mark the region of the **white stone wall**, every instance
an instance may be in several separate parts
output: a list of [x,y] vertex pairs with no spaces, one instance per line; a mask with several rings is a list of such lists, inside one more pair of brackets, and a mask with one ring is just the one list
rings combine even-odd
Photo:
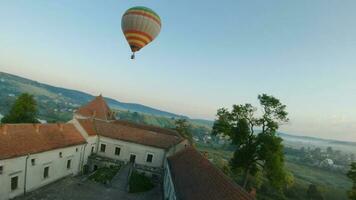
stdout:
[[87,143],[85,146],[84,155],[84,160],[83,165],[87,164],[88,158],[92,153],[96,153],[97,152],[98,140],[98,136],[89,136],[87,133],[80,124],[75,117],[74,119],[68,122],[68,123],[72,123],[85,139],[86,139]]
[[171,175],[168,162],[165,162],[164,174],[163,185],[164,199],[167,200],[176,200],[176,198],[174,186]]
[[[29,155],[27,161],[27,167],[26,190],[28,192],[48,184],[59,179],[69,175],[77,175],[80,171],[80,163],[83,158],[82,153],[84,149],[84,144],[75,146]],[[23,157],[11,158],[13,159],[0,160],[0,166],[3,166],[3,172],[0,176],[0,200],[6,200],[22,194],[24,193],[25,184],[24,186],[25,177],[26,161],[27,156],[21,156]],[[18,175],[18,187],[15,191],[11,191],[11,178]],[[49,177],[44,179],[44,168],[49,165]],[[71,167],[67,170],[67,161],[71,159]],[[35,163],[36,164],[32,165],[31,159],[35,159]],[[61,151],[62,153],[62,157],[58,156]]]
[[[99,136],[98,155],[114,159],[120,160],[125,162],[129,162],[130,160],[130,155],[132,154],[136,155],[135,163],[152,167],[163,167],[163,163],[165,155],[165,150],[163,149],[148,146],[144,146],[144,145],[117,140],[101,136]],[[153,154],[153,158],[151,163],[146,161],[148,153]],[[119,156],[115,155],[115,147],[120,147],[121,149],[120,154]],[[100,149],[101,144],[105,144],[106,148],[105,152],[101,152]]]

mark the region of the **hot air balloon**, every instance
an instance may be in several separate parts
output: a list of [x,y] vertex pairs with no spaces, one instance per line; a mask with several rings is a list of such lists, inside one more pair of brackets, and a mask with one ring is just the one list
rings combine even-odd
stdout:
[[161,28],[161,20],[159,16],[151,9],[146,7],[139,6],[137,7],[133,7],[127,10],[123,15],[121,24],[122,26],[122,30],[129,45],[133,54],[132,53],[131,59],[135,59],[135,53],[155,39],[159,33]]

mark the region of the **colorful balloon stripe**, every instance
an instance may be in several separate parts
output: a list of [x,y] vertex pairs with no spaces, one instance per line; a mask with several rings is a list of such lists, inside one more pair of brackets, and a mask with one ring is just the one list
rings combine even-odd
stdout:
[[151,19],[157,23],[158,23],[159,26],[161,26],[161,24],[160,19],[159,19],[153,15],[149,13],[141,11],[137,11],[133,10],[134,11],[130,11],[124,14],[124,16],[133,15],[137,15],[147,17]]
[[133,30],[127,30],[125,31],[124,32],[125,36],[130,36],[130,34],[137,35],[139,35],[146,38],[150,41],[154,40],[152,39],[154,38],[147,33],[141,31]]
[[156,38],[159,33],[161,29],[161,20],[159,16],[152,10],[148,8],[144,7],[133,7],[125,12],[122,18],[122,24],[121,24],[124,35],[130,46],[132,52],[138,51],[145,46],[151,42]]
[[160,21],[160,19],[159,15],[155,13],[152,9],[146,8],[148,7],[136,6],[138,7],[134,7],[127,10],[128,11],[136,10],[149,12],[150,14],[155,15]]
[[135,41],[139,41],[143,43],[145,45],[149,43],[150,42],[148,42],[144,40],[140,37],[132,36],[128,37],[125,38],[129,41],[129,42],[135,40]]

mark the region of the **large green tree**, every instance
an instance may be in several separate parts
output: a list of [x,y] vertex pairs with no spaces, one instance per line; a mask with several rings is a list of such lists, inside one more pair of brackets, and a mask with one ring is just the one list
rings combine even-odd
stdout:
[[22,93],[16,100],[12,106],[9,112],[2,118],[1,122],[4,123],[38,123],[37,116],[37,107],[36,102],[33,97],[32,95],[26,93]]
[[351,190],[349,192],[349,198],[352,200],[356,200],[356,162],[355,162],[351,164],[351,168],[347,174],[347,175],[353,182],[353,186]]
[[310,184],[307,191],[307,196],[308,200],[322,200],[324,199],[321,194],[316,185],[312,184]]
[[225,108],[222,108],[217,111],[217,120],[215,120],[213,128],[213,135],[221,134],[229,136],[232,142],[236,147],[233,157],[230,161],[230,165],[233,171],[237,173],[240,172],[243,174],[243,187],[246,187],[248,183],[249,177],[255,177],[260,172],[268,179],[273,187],[280,189],[286,182],[286,174],[284,168],[284,156],[283,152],[282,139],[276,135],[279,125],[288,121],[286,109],[286,106],[281,103],[279,99],[265,94],[257,96],[262,109],[262,114],[258,115],[257,109],[250,104],[238,105],[234,105],[231,111]]

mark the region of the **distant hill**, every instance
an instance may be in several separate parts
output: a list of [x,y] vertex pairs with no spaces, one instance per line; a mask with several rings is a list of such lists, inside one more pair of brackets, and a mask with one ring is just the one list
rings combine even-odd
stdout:
[[[22,93],[26,92],[34,95],[39,107],[39,118],[49,122],[54,121],[61,121],[65,122],[71,119],[74,110],[93,99],[95,96],[79,91],[57,87],[41,83],[11,74],[0,72],[0,117],[8,112],[9,106],[15,101],[16,97]],[[124,111],[120,114],[128,119],[135,119],[135,115],[131,115],[130,113],[138,112],[143,114],[140,120],[145,123],[165,127],[169,127],[173,126],[173,119],[180,118],[186,118],[195,126],[204,127],[204,133],[213,126],[213,121],[200,119],[190,119],[186,116],[179,115],[143,105],[135,103],[126,103],[110,98],[105,98],[112,109]],[[278,133],[285,141],[294,141],[306,143],[317,143],[325,145],[339,145],[356,146],[355,142],[340,141],[324,139],[312,137],[291,135],[284,133]]]
[[[80,91],[62,88],[41,83],[11,74],[0,72],[0,113],[4,114],[8,112],[9,106],[19,94],[26,92],[34,95],[38,103],[40,110],[40,116],[41,118],[57,120],[59,119],[65,121],[72,113],[75,109],[93,99],[94,96]],[[153,108],[144,105],[133,103],[124,103],[111,98],[106,98],[109,106],[115,109],[125,110],[133,112],[137,112],[173,118],[189,118],[187,117]],[[55,115],[59,115],[58,119],[52,117]]]
[[296,140],[306,141],[313,142],[311,141],[318,142],[333,144],[337,144],[348,145],[356,146],[356,142],[343,141],[330,139],[326,139],[314,137],[306,136],[300,136],[294,135],[278,132],[278,135],[283,138],[289,140],[293,139]]

